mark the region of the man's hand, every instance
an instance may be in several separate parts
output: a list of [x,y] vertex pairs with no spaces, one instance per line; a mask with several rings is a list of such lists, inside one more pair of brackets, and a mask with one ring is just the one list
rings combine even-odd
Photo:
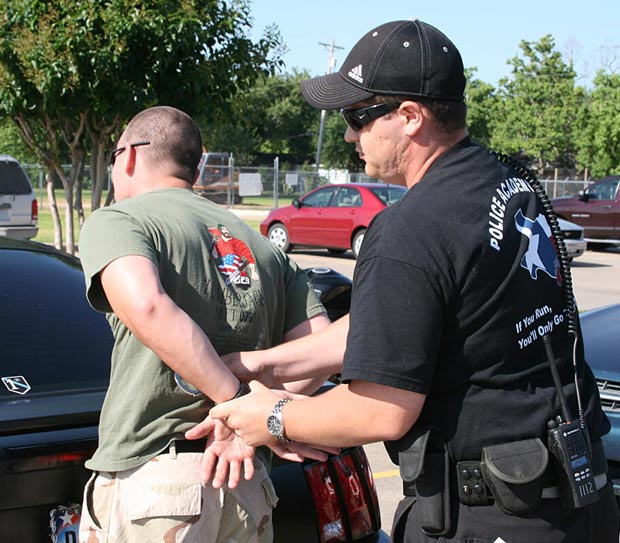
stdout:
[[203,480],[207,481],[212,478],[212,487],[221,489],[228,477],[228,487],[232,489],[238,485],[241,475],[241,466],[243,465],[244,476],[245,480],[250,480],[254,474],[254,460],[255,449],[245,443],[221,422],[207,417],[204,421],[185,433],[186,439],[199,439],[207,436],[207,441],[201,465],[201,475]]
[[247,443],[253,446],[266,445],[271,446],[279,443],[276,437],[270,434],[266,424],[268,416],[276,403],[282,396],[275,393],[256,380],[249,383],[252,393],[240,398],[219,404],[210,410],[209,415],[212,419],[220,420],[230,428]]
[[285,443],[272,436],[267,429],[267,418],[278,400],[284,397],[303,400],[306,396],[279,391],[272,391],[256,380],[249,383],[252,391],[249,395],[217,405],[210,410],[209,418],[220,420],[230,428],[247,443],[254,446],[267,445],[279,456],[287,460],[300,462],[307,458],[323,461],[327,458],[327,453],[339,454],[340,449],[336,447],[329,447],[317,446],[297,442]]

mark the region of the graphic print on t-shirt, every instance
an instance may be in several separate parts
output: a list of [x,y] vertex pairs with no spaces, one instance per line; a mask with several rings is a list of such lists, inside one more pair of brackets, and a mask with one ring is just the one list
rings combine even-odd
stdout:
[[214,237],[214,244],[212,252],[213,256],[216,260],[219,271],[225,276],[227,285],[233,284],[243,288],[249,288],[251,284],[251,280],[257,280],[258,276],[255,265],[256,261],[247,245],[242,241],[233,237],[227,227],[219,223],[217,228],[210,228],[209,231]]
[[544,214],[538,214],[535,219],[531,219],[524,215],[521,209],[518,209],[514,217],[515,226],[520,233],[528,238],[529,242],[528,247],[521,261],[521,266],[529,271],[531,278],[535,280],[538,278],[538,271],[541,270],[561,283],[561,278],[559,270],[559,261],[555,244],[551,229]]

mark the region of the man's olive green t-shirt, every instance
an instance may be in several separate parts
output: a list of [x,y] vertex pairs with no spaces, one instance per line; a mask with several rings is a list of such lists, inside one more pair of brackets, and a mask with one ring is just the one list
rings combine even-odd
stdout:
[[99,447],[86,467],[99,471],[119,471],[137,467],[166,449],[172,439],[182,439],[184,432],[205,418],[212,404],[204,395],[177,375],[152,351],[140,342],[113,313],[100,283],[99,274],[113,260],[130,255],[139,255],[149,259],[156,265],[164,290],[204,331],[219,354],[268,348],[281,343],[285,333],[304,321],[324,311],[303,270],[262,236],[229,211],[186,189],[172,188],[158,190],[127,199],[92,213],[85,223],[80,234],[79,252],[85,274],[87,297],[94,309],[106,312],[114,335],[110,382],[102,410],[99,431]]

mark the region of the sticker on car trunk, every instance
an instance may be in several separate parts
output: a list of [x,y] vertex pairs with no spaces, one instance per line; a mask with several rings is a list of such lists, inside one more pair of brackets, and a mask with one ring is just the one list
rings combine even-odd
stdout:
[[50,510],[50,533],[52,543],[77,543],[79,540],[79,526],[81,511],[81,506],[77,504],[71,504],[67,506],[60,506]]
[[2,377],[2,381],[6,387],[10,392],[18,394],[23,395],[30,391],[31,388],[25,377],[21,376],[12,376],[10,377]]

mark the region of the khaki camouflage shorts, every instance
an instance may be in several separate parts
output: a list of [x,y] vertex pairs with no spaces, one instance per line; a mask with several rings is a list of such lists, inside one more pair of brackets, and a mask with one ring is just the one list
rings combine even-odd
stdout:
[[86,485],[80,525],[80,543],[269,543],[273,542],[272,511],[277,502],[275,491],[264,464],[257,458],[255,475],[251,481],[241,480],[235,489],[213,489],[209,484],[200,482],[199,471],[202,453],[184,453],[178,454],[161,454],[138,468],[117,473],[95,472]]

